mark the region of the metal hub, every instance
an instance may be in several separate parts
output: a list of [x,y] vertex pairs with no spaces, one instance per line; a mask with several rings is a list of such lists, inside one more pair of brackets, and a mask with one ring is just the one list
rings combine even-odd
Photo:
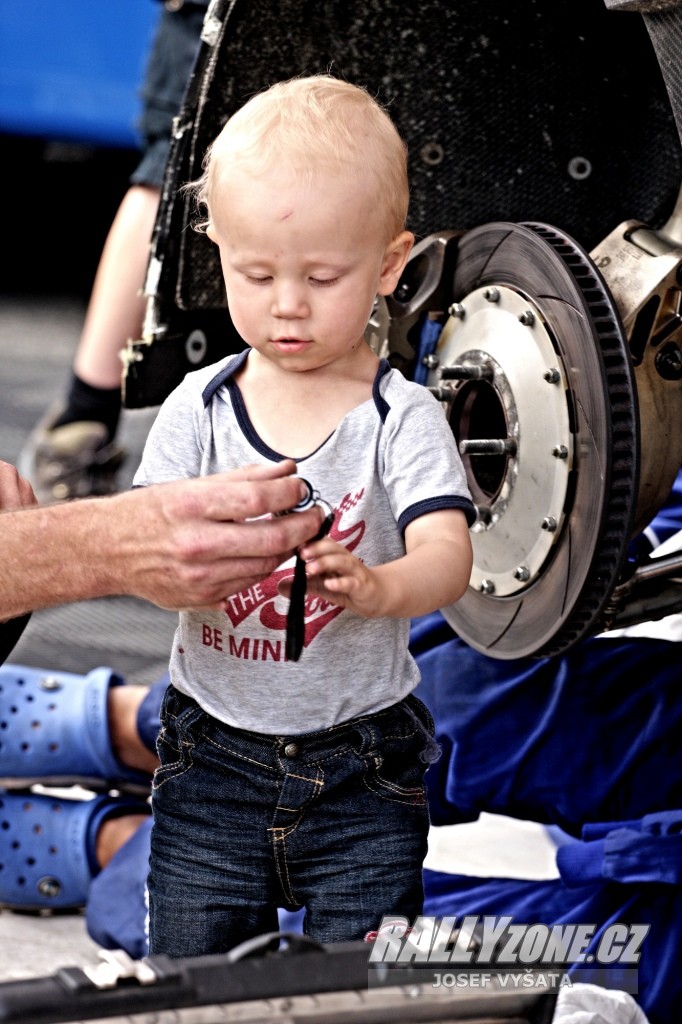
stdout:
[[[436,350],[428,358],[428,386],[442,400],[465,463],[469,485],[480,515],[472,530],[474,569],[466,595],[442,612],[459,635],[473,647],[500,659],[557,654],[598,631],[610,596],[624,568],[636,505],[640,445],[637,406],[630,353],[616,306],[591,258],[569,237],[549,225],[498,222],[481,226],[459,238],[454,278],[445,283],[451,305]],[[413,287],[421,313],[444,308],[420,292],[417,281]],[[406,316],[415,319],[416,303],[406,305]],[[422,259],[437,246],[424,242]],[[404,332],[398,324],[394,332],[400,343]],[[432,297],[443,292],[442,278]]]
[[537,579],[563,526],[566,499],[573,460],[573,438],[566,377],[549,330],[534,300],[503,284],[495,288],[478,288],[465,297],[444,327],[437,352],[440,366],[429,373],[428,386],[436,386],[440,379],[439,369],[455,366],[480,367],[488,371],[485,377],[459,382],[448,405],[449,417],[461,451],[479,518],[473,528],[474,566],[470,586],[484,593],[505,596],[524,590]]

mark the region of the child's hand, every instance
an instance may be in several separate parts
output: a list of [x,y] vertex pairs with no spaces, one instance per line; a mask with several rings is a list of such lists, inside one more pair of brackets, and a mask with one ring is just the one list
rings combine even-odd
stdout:
[[332,603],[351,610],[368,618],[383,615],[382,606],[383,588],[375,573],[341,544],[327,538],[303,546],[300,553],[306,564],[307,591],[318,595]]
[[[342,545],[328,538],[304,543],[298,551],[305,564],[307,590],[338,606],[347,608],[366,618],[388,617],[409,618],[426,614],[459,599],[467,588],[470,578],[473,554],[466,518],[461,509],[451,509],[425,514],[408,524],[405,531],[406,554],[388,562],[369,567]],[[291,592],[291,579],[280,585],[280,592],[286,595]]]

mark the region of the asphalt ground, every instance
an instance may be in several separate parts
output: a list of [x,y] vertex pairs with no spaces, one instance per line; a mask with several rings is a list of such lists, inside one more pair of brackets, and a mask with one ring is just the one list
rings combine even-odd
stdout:
[[[47,410],[64,399],[89,293],[109,225],[128,184],[128,176],[138,160],[137,153],[121,149],[107,150],[0,135],[0,156],[4,165],[21,168],[21,201],[6,202],[3,215],[5,257],[0,285],[0,458],[15,463],[32,429]],[[99,665],[110,666],[136,682],[151,683],[164,671],[175,617],[141,602],[126,598],[114,598],[35,613],[11,660],[31,665],[84,674]],[[121,488],[130,485],[154,410],[123,411],[119,440],[129,452],[120,477]]]
[[[124,150],[90,150],[86,147],[43,144],[37,140],[0,136],[0,151],[4,168],[20,169],[21,186],[3,206],[3,271],[0,287],[0,458],[15,463],[30,433],[45,412],[64,397],[97,261],[110,223],[138,155]],[[176,616],[131,598],[115,597],[36,612],[10,659],[11,663],[84,674],[99,666],[109,666],[133,682],[151,683],[165,671]],[[0,911],[0,981],[45,975],[63,966],[82,966],[98,962],[98,949],[88,937],[81,912],[42,915]],[[130,484],[154,410],[123,412],[119,440],[129,453],[120,475],[121,488]]]
[[[165,671],[177,616],[128,597],[113,597],[54,608],[34,613],[20,642],[9,658],[11,663],[84,674],[100,666],[112,667],[131,681],[151,684]],[[80,296],[25,294],[0,298],[0,458],[14,463],[36,422],[50,405],[63,396],[84,312],[84,303]],[[0,910],[0,981],[46,974],[63,966],[81,966],[98,962],[97,946],[88,938],[81,912],[44,916]],[[129,486],[154,410],[125,411],[119,439],[129,453],[121,475],[121,487]]]
[[[83,674],[100,665],[112,667],[135,682],[151,683],[164,672],[176,616],[133,598],[115,597],[35,612],[11,659],[15,662]],[[26,296],[4,297],[0,305],[0,458],[14,463],[40,416],[64,397],[85,308],[78,296]],[[124,410],[119,440],[128,453],[120,478],[121,489],[130,485],[155,410]]]

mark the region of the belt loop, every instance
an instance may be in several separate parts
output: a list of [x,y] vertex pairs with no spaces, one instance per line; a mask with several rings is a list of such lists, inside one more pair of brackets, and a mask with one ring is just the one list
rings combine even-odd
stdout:
[[419,755],[420,760],[426,764],[431,764],[437,762],[442,755],[442,750],[440,746],[419,718],[411,706],[406,701],[404,705],[405,710],[421,734],[425,741],[425,746]]
[[376,732],[371,723],[365,720],[354,723],[354,728],[361,740],[361,745],[358,754],[363,756],[367,754],[371,754],[376,751],[377,743],[377,739]]

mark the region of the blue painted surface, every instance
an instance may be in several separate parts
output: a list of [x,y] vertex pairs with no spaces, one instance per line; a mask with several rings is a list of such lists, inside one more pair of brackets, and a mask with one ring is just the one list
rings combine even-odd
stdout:
[[136,125],[141,109],[140,87],[155,27],[162,5],[155,0],[0,0],[0,132],[113,147],[130,147],[139,144]]

